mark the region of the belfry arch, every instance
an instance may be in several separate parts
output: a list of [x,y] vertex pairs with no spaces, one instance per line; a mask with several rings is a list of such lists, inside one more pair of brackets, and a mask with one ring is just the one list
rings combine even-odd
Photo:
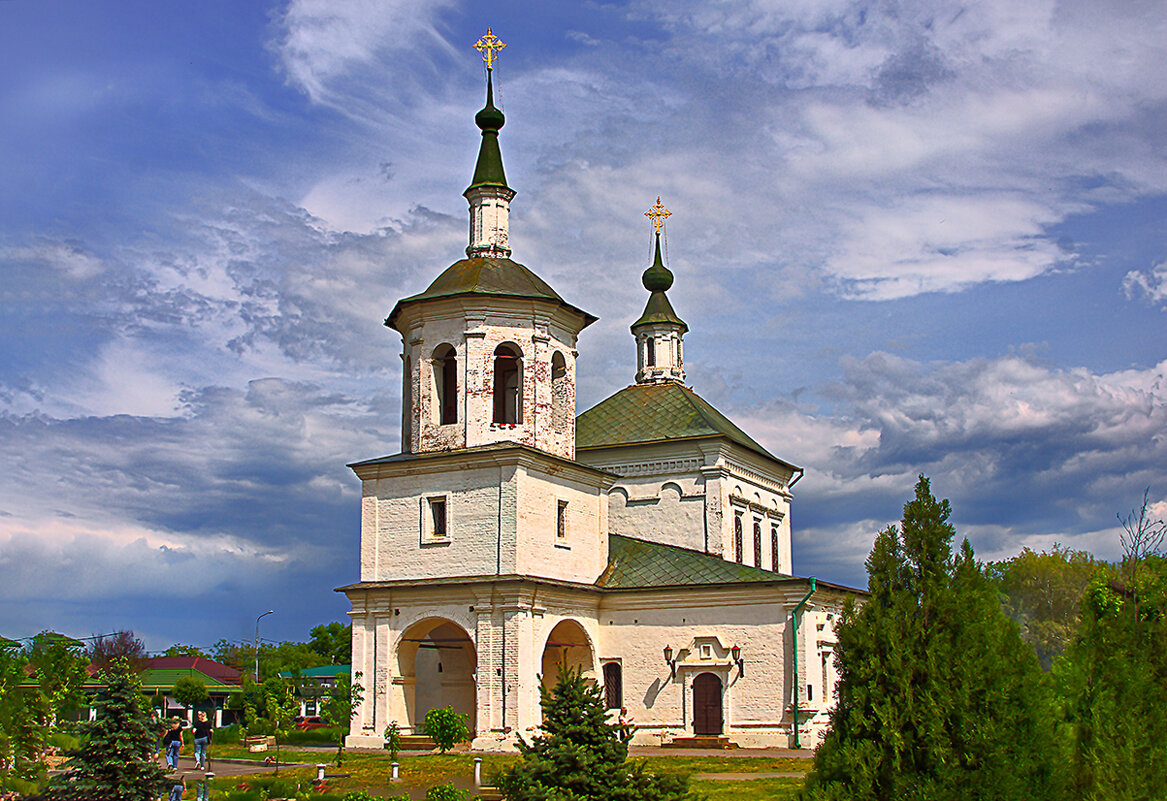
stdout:
[[428,618],[410,626],[398,641],[397,654],[398,675],[403,686],[404,718],[400,723],[407,733],[420,734],[425,715],[429,710],[449,706],[457,713],[466,715],[468,727],[472,733],[476,731],[476,684],[477,654],[474,644],[466,630],[456,623],[444,618]]

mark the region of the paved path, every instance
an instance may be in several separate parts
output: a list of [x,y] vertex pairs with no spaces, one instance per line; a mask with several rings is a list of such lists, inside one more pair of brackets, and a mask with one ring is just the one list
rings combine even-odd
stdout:
[[691,775],[691,779],[702,780],[727,781],[746,781],[758,779],[781,778],[804,778],[806,774],[793,772],[759,772],[755,773],[699,773]]
[[[276,767],[271,764],[266,764],[262,761],[234,759],[215,759],[212,753],[210,771],[216,777],[226,777],[273,773]],[[204,775],[204,771],[195,769],[192,757],[180,756],[177,770],[172,772],[172,775],[184,775],[188,782],[200,780]],[[293,763],[281,762],[280,767],[285,769],[291,767],[315,767],[306,763]]]

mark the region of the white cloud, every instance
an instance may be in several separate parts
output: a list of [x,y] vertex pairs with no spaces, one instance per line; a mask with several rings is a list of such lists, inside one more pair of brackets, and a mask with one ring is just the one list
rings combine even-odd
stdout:
[[1160,304],[1167,303],[1167,262],[1159,262],[1149,271],[1129,271],[1123,279],[1123,288],[1128,298],[1143,296],[1153,303]]

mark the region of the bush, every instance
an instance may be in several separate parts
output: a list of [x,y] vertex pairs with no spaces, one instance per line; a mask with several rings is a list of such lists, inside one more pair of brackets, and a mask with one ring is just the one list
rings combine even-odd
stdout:
[[316,744],[335,745],[341,735],[342,730],[337,727],[327,727],[302,731],[298,729],[292,729],[282,741],[289,744]]
[[425,801],[464,801],[465,795],[462,791],[455,788],[451,782],[446,784],[433,786],[427,790],[425,797]]
[[235,724],[231,724],[214,730],[213,739],[214,744],[219,745],[236,745],[240,743],[243,737],[240,725]]
[[48,734],[46,738],[46,744],[56,748],[63,752],[75,751],[80,748],[81,742],[79,737],[60,731],[53,731]]
[[423,727],[425,735],[431,738],[443,754],[457,744],[468,741],[471,735],[467,725],[467,716],[454,712],[451,706],[429,710],[425,715]]

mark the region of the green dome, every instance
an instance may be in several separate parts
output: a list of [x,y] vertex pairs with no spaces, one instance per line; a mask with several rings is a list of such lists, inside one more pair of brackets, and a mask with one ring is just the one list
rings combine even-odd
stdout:
[[505,124],[505,115],[493,104],[493,92],[491,76],[488,71],[488,80],[486,104],[475,116],[475,122],[482,132],[482,141],[471,184],[466,191],[481,186],[494,186],[507,187],[498,138],[499,129]]
[[654,262],[643,274],[642,279],[643,286],[651,292],[665,292],[673,285],[674,275],[664,266],[661,255],[660,235],[658,231],[656,236]]

